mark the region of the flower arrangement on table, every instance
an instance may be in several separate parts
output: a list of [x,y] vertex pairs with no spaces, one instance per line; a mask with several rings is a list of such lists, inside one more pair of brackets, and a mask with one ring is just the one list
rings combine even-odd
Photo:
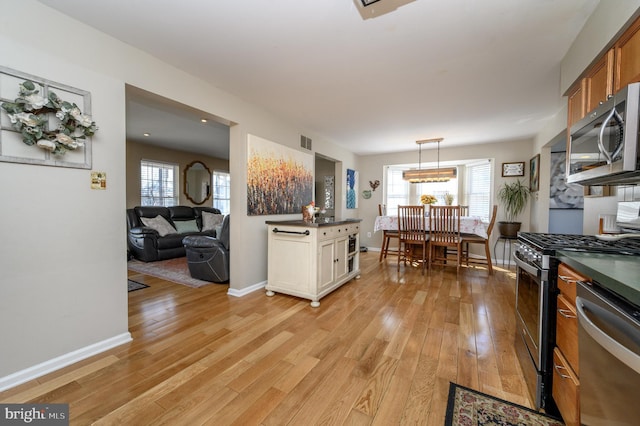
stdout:
[[[94,135],[98,128],[90,116],[83,114],[79,107],[74,103],[70,103],[59,98],[54,92],[50,91],[47,97],[41,96],[37,87],[32,81],[27,80],[19,85],[19,95],[14,102],[3,102],[0,107],[6,111],[14,129],[21,133],[23,142],[30,146],[35,145],[56,155],[62,155],[67,151],[83,147],[85,138]],[[54,130],[49,129],[50,114],[55,114],[58,124]]]
[[436,203],[438,201],[436,197],[432,195],[428,194],[422,194],[420,198],[421,203],[426,205],[427,204],[431,205]]

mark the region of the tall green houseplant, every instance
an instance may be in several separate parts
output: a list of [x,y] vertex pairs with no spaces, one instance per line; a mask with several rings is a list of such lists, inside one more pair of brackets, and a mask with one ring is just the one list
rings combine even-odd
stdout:
[[531,191],[529,187],[525,186],[519,179],[511,183],[504,183],[498,192],[498,200],[502,205],[506,214],[506,220],[498,223],[500,234],[506,237],[515,237],[521,226],[521,222],[516,221],[518,217],[524,210],[528,202]]

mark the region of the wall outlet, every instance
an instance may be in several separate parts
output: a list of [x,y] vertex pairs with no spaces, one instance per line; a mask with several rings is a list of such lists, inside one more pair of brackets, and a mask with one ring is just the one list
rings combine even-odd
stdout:
[[372,234],[371,232],[367,232],[367,237],[370,238],[371,238]]

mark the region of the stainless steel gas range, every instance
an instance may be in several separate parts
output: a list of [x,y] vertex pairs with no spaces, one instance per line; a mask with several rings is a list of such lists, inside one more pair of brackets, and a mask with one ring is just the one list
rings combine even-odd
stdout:
[[516,329],[515,344],[518,356],[530,393],[533,398],[536,409],[542,409],[553,414],[557,414],[557,409],[551,395],[553,370],[553,349],[555,345],[557,278],[558,261],[555,256],[558,250],[640,255],[640,239],[628,239],[612,242],[602,241],[593,236],[532,233],[518,233],[518,246],[514,256],[517,267],[516,290]]

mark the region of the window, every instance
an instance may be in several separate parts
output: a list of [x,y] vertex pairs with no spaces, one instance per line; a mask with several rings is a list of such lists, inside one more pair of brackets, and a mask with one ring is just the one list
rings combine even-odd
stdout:
[[473,216],[481,216],[487,223],[490,219],[491,205],[491,161],[483,161],[485,162],[468,165],[466,174],[467,178],[466,187],[466,199],[469,206],[469,214]]
[[164,163],[145,160],[142,160],[140,168],[141,176],[141,206],[174,206],[179,204],[177,186],[178,164]]
[[454,197],[453,205],[458,203],[458,179],[452,179],[447,182],[436,182],[412,184],[406,181],[402,177],[402,171],[410,169],[410,166],[388,166],[387,169],[385,187],[386,193],[384,198],[387,209],[387,215],[396,215],[398,205],[416,205],[420,204],[420,196],[424,194],[434,195],[438,200],[438,204],[445,205],[444,198],[446,193],[451,193]]
[[[438,205],[443,205],[446,192],[454,196],[452,205],[469,205],[469,215],[474,216],[479,216],[486,222],[490,221],[491,206],[492,170],[492,161],[488,159],[483,159],[457,163],[458,177],[447,182],[440,182],[412,184],[402,179],[402,172],[416,166],[414,165],[400,165],[386,166],[384,187],[383,202],[387,206],[387,215],[397,215],[397,205],[415,205],[420,204],[420,195],[425,194],[434,195],[438,200]],[[435,165],[428,164],[427,167],[433,168]]]
[[417,186],[417,203],[421,202],[419,197],[423,194],[427,194],[434,195],[438,201],[438,205],[445,205],[445,194],[449,193],[454,196],[452,205],[458,205],[458,178],[454,178],[447,182],[435,182],[414,184]]
[[406,168],[394,167],[387,167],[386,180],[386,188],[385,186],[386,194],[385,198],[386,210],[386,214],[392,216],[397,214],[399,205],[406,205],[410,204],[409,199],[409,183],[402,179],[402,172]]
[[213,176],[213,207],[220,210],[222,214],[226,215],[230,213],[230,174],[226,172],[216,171],[214,169]]

